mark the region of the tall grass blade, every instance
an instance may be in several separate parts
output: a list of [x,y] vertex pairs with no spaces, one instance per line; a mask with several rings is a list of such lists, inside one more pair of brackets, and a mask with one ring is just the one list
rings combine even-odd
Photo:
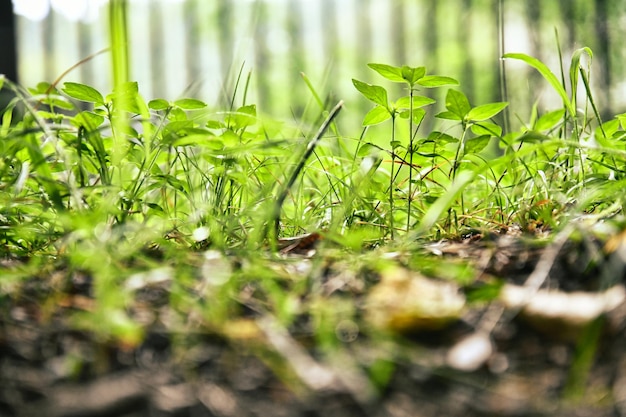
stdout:
[[502,57],[520,60],[534,68],[547,80],[554,90],[558,93],[562,100],[565,107],[571,115],[575,115],[576,111],[571,102],[564,88],[558,80],[557,78],[545,64],[539,60],[523,53],[507,53]]
[[332,122],[338,114],[343,106],[343,101],[340,101],[331,111],[313,139],[309,142],[305,151],[284,187],[278,195],[277,199],[274,205],[273,220],[275,227],[275,237],[279,236],[278,235],[280,220],[280,212],[283,204],[291,188],[295,182],[298,176],[304,167],[305,163],[314,151],[317,145]]

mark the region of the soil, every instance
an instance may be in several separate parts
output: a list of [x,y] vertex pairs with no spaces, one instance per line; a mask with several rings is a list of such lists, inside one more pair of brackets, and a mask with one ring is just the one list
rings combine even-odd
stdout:
[[[266,320],[252,315],[241,322],[237,338],[200,328],[175,331],[155,322],[138,346],[102,339],[96,333],[78,330],[65,313],[89,308],[89,277],[76,276],[73,288],[61,297],[38,281],[27,283],[10,297],[0,298],[0,416],[238,416],[365,416],[369,417],[462,416],[626,416],[626,303],[620,302],[603,309],[601,314],[581,323],[570,317],[583,308],[582,301],[564,296],[570,311],[535,315],[524,307],[508,309],[495,302],[474,305],[457,321],[441,329],[425,330],[398,337],[396,344],[377,344],[367,337],[347,338],[334,359],[322,359],[300,322],[286,332]],[[549,286],[555,294],[599,295],[607,287],[603,277],[614,274],[612,283],[622,286],[621,237],[600,241],[595,238],[567,239],[558,246],[537,244],[518,236],[467,236],[461,241],[426,245],[424,251],[437,259],[470,259],[484,276],[475,286],[476,291],[488,287],[492,276],[506,277],[506,284],[525,287],[528,278],[549,262],[541,287]],[[481,358],[480,348],[470,369],[450,365],[449,356],[452,349],[469,336],[474,335],[489,314],[495,318],[486,338],[494,348]],[[157,287],[146,289],[133,312],[134,317],[167,313],[167,290]],[[395,363],[376,360],[391,349],[395,352]],[[354,364],[370,363],[368,370]],[[276,360],[276,352],[283,352],[282,360]],[[260,333],[265,345],[257,342]],[[255,325],[248,331],[245,323]],[[548,298],[546,310],[553,304]]]

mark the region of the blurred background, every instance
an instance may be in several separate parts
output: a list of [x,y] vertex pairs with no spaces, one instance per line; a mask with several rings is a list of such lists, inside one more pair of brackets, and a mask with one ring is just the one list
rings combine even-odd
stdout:
[[[353,88],[351,78],[390,86],[365,65],[370,62],[427,67],[428,73],[456,77],[473,105],[502,100],[500,84],[500,41],[505,52],[523,52],[541,59],[560,77],[557,32],[567,72],[571,52],[587,45],[593,50],[592,83],[596,101],[605,116],[626,111],[625,54],[626,0],[342,0],[128,0],[129,12],[131,79],[138,81],[143,97],[174,99],[189,95],[217,105],[230,101],[238,74],[252,74],[247,103],[256,103],[261,112],[279,118],[298,119],[313,100],[300,74],[306,73],[319,94],[330,101],[344,99],[357,124],[370,106]],[[108,46],[107,0],[12,0],[15,21],[16,79],[24,86],[33,86],[42,81],[51,82],[74,64]],[[507,60],[505,65],[512,119],[528,120],[532,105],[537,100],[542,108],[556,108],[560,105],[558,97],[538,74],[518,62]],[[79,66],[63,79],[86,83],[104,92],[111,90],[110,54],[104,53]],[[499,23],[504,27],[504,38],[500,39]]]

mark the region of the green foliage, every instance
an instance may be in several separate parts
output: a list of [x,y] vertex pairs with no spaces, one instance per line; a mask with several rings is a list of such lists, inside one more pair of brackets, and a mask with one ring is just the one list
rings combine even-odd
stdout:
[[[366,130],[354,148],[338,135],[335,145],[322,140],[311,161],[300,161],[307,145],[291,138],[297,127],[276,129],[274,124],[260,118],[255,105],[243,103],[226,112],[215,113],[202,101],[192,98],[144,101],[135,82],[122,82],[107,96],[89,86],[67,81],[60,90],[44,82],[28,92],[3,80],[18,96],[5,110],[1,127],[3,164],[0,169],[6,224],[20,224],[20,233],[12,228],[4,229],[4,252],[29,251],[33,247],[46,248],[69,231],[61,219],[64,214],[98,211],[105,223],[122,224],[127,222],[158,223],[164,232],[178,230],[188,237],[199,226],[210,230],[203,243],[222,248],[263,245],[257,232],[271,223],[271,201],[287,179],[288,166],[302,165],[301,178],[280,209],[282,214],[281,234],[294,234],[310,228],[344,225],[350,228],[373,227],[379,230],[379,239],[394,238],[396,233],[449,233],[474,224],[503,224],[536,211],[522,209],[548,199],[555,210],[573,201],[598,178],[621,178],[624,171],[619,143],[624,140],[624,115],[592,127],[592,119],[575,114],[576,93],[568,92],[544,63],[523,54],[507,54],[505,58],[522,60],[540,72],[563,99],[563,108],[534,115],[528,127],[518,132],[505,132],[496,119],[508,106],[503,102],[473,105],[460,89],[448,88],[443,111],[430,113],[428,109],[438,104],[419,90],[459,84],[448,76],[427,75],[426,68],[373,63],[367,66],[387,81],[404,85],[408,94],[392,99],[385,87],[353,79],[354,87],[375,106],[362,119],[366,129],[390,120],[388,146],[380,146],[380,130]],[[587,47],[574,52],[568,89],[578,89],[579,74],[586,84],[590,67],[582,67],[582,56],[593,56]],[[19,237],[25,228],[39,229],[45,225],[46,233],[36,235],[49,243],[36,245]],[[442,129],[420,134],[423,119],[433,116],[443,122]],[[12,117],[18,104],[26,108],[26,114],[20,121]],[[14,201],[28,201],[28,209]],[[573,131],[572,142],[564,134]],[[533,219],[517,219],[522,225]],[[601,147],[591,147],[591,138]],[[331,122],[333,134],[340,134]],[[319,96],[308,81],[312,94]]]
[[[108,95],[80,83],[67,82],[59,89],[45,82],[27,91],[0,77],[16,95],[0,119],[0,256],[10,259],[22,259],[25,267],[0,278],[0,294],[21,278],[30,277],[46,262],[54,263],[69,275],[82,272],[92,278],[96,307],[71,316],[76,328],[90,328],[97,321],[97,336],[135,346],[143,337],[144,327],[130,318],[129,307],[142,283],[166,283],[170,305],[182,318],[195,317],[206,329],[234,338],[250,328],[232,323],[252,311],[275,320],[275,327],[296,328],[305,316],[321,355],[339,352],[351,358],[349,345],[360,331],[373,339],[383,337],[363,323],[361,303],[371,284],[368,277],[387,268],[385,256],[368,250],[386,243],[391,247],[415,249],[415,240],[460,236],[467,229],[492,230],[519,228],[524,232],[557,229],[579,214],[604,218],[622,212],[622,191],[626,177],[626,114],[601,122],[588,85],[590,69],[580,62],[592,52],[584,48],[575,53],[568,88],[584,88],[593,116],[579,110],[581,98],[564,86],[541,61],[521,54],[507,54],[537,69],[562,98],[563,107],[540,113],[536,108],[529,122],[518,131],[506,131],[498,120],[508,103],[471,103],[452,78],[427,74],[425,67],[368,65],[384,82],[401,83],[407,93],[393,98],[386,87],[353,79],[353,86],[374,106],[363,118],[364,131],[357,139],[342,135],[333,120],[340,108],[327,109],[309,79],[303,77],[319,107],[321,126],[293,125],[268,119],[244,99],[248,91],[234,92],[229,109],[218,111],[196,98],[143,100],[137,83],[122,81]],[[470,303],[495,299],[503,283],[476,285],[474,268],[462,263],[442,266],[419,251],[409,262],[412,268],[465,286]],[[297,236],[307,231],[318,232],[326,259],[307,261],[260,256],[278,250],[276,239],[268,241],[266,230],[276,227],[276,237]],[[396,363],[387,352],[362,366],[375,388],[383,389],[393,375]],[[353,254],[337,281],[353,288],[345,294],[319,279],[334,276],[327,268],[347,253]],[[437,103],[424,89],[447,87],[444,103]],[[585,374],[588,363],[582,347],[578,372]],[[436,126],[427,132],[423,127],[427,119]]]

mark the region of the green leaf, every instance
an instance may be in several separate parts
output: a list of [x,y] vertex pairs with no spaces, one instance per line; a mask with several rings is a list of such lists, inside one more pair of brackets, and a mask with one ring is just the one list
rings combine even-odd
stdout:
[[444,144],[458,142],[458,139],[453,137],[452,136],[442,132],[434,131],[429,134],[427,139],[431,141],[433,141],[438,144]]
[[465,95],[461,92],[457,90],[453,89],[449,89],[446,96],[446,109],[456,115],[462,120],[467,115],[471,108],[469,101]]
[[204,145],[208,144],[212,139],[213,143],[218,143],[221,148],[222,142],[220,141],[214,141],[214,136],[210,135],[202,134],[193,134],[181,137],[180,137],[173,140],[171,144],[173,146],[180,147],[189,146]]
[[425,117],[426,111],[420,108],[421,109],[414,109],[413,112],[413,123],[417,126],[419,126]]
[[595,136],[597,140],[605,140],[613,138],[615,134],[619,128],[619,120],[614,119],[607,122],[603,123],[601,127],[597,127],[595,130]]
[[482,135],[486,135],[500,137],[502,133],[502,128],[496,124],[487,122],[480,123],[472,124],[471,128],[472,132],[478,136]]
[[256,109],[256,105],[248,105],[240,107],[235,113],[230,115],[230,119],[232,126],[235,130],[243,128],[254,125],[257,121],[256,116],[257,114]]
[[563,117],[565,112],[562,108],[558,110],[552,111],[544,114],[537,120],[534,126],[534,130],[541,131],[545,131],[550,130],[563,120]]
[[425,76],[418,81],[417,82],[418,85],[428,88],[432,88],[450,85],[459,85],[459,83],[456,79],[449,77],[445,76],[429,75],[430,76]]
[[167,118],[171,121],[185,121],[189,119],[188,115],[185,111],[177,107],[173,107],[168,113]]
[[108,96],[113,102],[116,107],[120,110],[136,113],[140,112],[139,106],[137,104],[137,100],[139,91],[137,82],[125,82],[114,89],[113,93]]
[[467,185],[476,179],[476,173],[472,171],[460,171],[452,183],[447,189],[445,193],[435,200],[428,208],[426,212],[422,215],[419,223],[414,230],[414,236],[418,237],[430,231],[441,217],[452,205],[463,191]]
[[5,82],[6,78],[4,74],[0,74],[0,89],[1,91]]
[[210,120],[206,122],[206,127],[210,129],[222,129],[226,128],[226,126],[222,121]]
[[401,70],[403,79],[412,87],[423,77],[425,76],[426,71],[426,67],[415,67],[415,68],[407,66],[403,66]]
[[54,87],[52,87],[50,83],[46,82],[39,82],[35,88],[28,88],[28,90],[32,95],[45,94],[58,94],[58,90]]
[[368,143],[363,143],[359,148],[357,154],[360,157],[364,157],[368,156],[372,154],[376,154],[380,152],[380,148],[372,144]]
[[508,102],[497,102],[478,106],[471,109],[466,115],[466,119],[470,121],[484,121],[490,119],[495,116],[508,106]]
[[155,203],[154,203],[146,202],[148,203],[144,203],[149,207],[149,209],[157,212],[164,213],[164,211],[162,207]]
[[537,59],[522,53],[508,53],[503,55],[503,58],[508,58],[520,60],[534,68],[547,80],[554,90],[558,93],[562,100],[565,107],[571,115],[576,115],[576,110],[570,101],[564,88],[561,84],[558,79],[550,70],[547,66]]
[[207,105],[203,102],[199,100],[190,98],[185,98],[174,101],[174,104],[184,110],[193,110],[205,108]]
[[[413,112],[413,124],[418,125],[422,122],[424,118],[426,113],[424,109],[418,108],[420,109],[414,109]],[[401,118],[406,119],[408,119],[410,115],[410,111],[408,110],[404,110],[399,114]]]
[[193,129],[193,122],[189,121],[173,121],[166,125],[163,129],[163,143],[168,145],[172,143],[177,139],[184,136],[188,135],[190,130]]
[[71,123],[76,126],[80,126],[84,127],[88,131],[93,131],[103,123],[105,119],[103,116],[96,114],[92,112],[84,111],[85,112],[78,113],[75,117],[71,119]]
[[457,114],[450,111],[443,111],[445,112],[441,112],[434,116],[437,118],[448,120],[454,120],[458,121],[462,120],[462,117],[458,116]]
[[368,84],[355,79],[352,79],[353,83],[356,89],[365,97],[369,100],[385,108],[389,108],[388,107],[387,91],[383,87],[375,85]]
[[56,107],[67,110],[74,110],[75,108],[74,104],[69,101],[68,99],[63,96],[50,95],[42,98],[40,102],[49,106],[52,108]]
[[549,137],[539,132],[535,131],[528,131],[519,137],[515,139],[515,142],[529,143],[533,143],[542,141],[550,139],[549,138]]
[[[431,98],[417,95],[413,97],[412,101],[414,109],[435,103],[435,100]],[[394,104],[395,109],[409,109],[411,106],[411,101],[410,96],[405,96],[398,99]]]
[[391,113],[384,107],[380,106],[376,106],[365,115],[363,122],[363,126],[367,126],[374,125],[381,123],[387,120],[391,117]]
[[170,106],[169,102],[163,99],[156,99],[149,101],[148,106],[150,109],[159,111],[160,110],[166,110]]
[[369,62],[368,66],[375,71],[385,78],[391,81],[396,82],[406,82],[402,75],[402,68],[384,64],[370,63]]
[[82,84],[71,82],[65,82],[62,91],[69,96],[77,100],[87,102],[93,103],[97,105],[104,105],[104,99],[100,92],[93,88],[89,86]]
[[590,48],[585,47],[578,49],[573,53],[571,61],[570,70],[571,95],[572,107],[576,108],[576,94],[578,86],[578,71],[583,69],[580,65],[580,60],[583,53],[587,53],[590,62],[591,61],[593,54]]
[[488,144],[492,135],[483,135],[474,138],[468,139],[465,144],[464,151],[465,154],[469,154],[478,153],[482,151]]

